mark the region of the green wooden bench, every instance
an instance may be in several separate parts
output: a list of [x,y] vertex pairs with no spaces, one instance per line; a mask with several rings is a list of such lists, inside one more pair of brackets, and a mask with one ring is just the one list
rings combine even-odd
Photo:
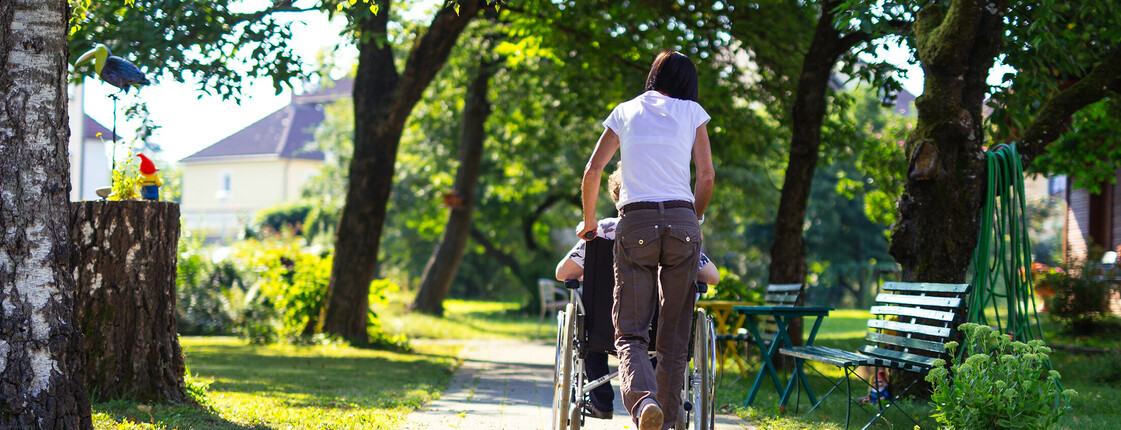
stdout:
[[[856,373],[856,369],[863,366],[882,367],[926,375],[937,358],[946,358],[944,344],[955,339],[957,325],[964,319],[965,298],[971,287],[967,284],[916,283],[908,282],[888,282],[883,287],[884,293],[879,294],[870,312],[876,317],[868,321],[867,343],[854,352],[821,346],[781,348],[779,353],[801,360],[810,360],[843,368],[845,375],[833,383],[833,387],[810,409],[816,409],[843,381],[849,402],[846,411],[846,429],[850,425],[852,397],[850,376],[855,376],[869,385],[874,385]],[[890,397],[879,403],[880,409],[864,427],[865,429],[882,416],[890,407],[895,406],[917,425],[917,421],[895,404],[920,378],[914,378],[913,382],[897,393],[890,393]]]

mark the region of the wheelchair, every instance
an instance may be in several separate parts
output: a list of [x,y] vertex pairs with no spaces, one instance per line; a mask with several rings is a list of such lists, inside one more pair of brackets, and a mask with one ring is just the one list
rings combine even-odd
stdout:
[[[598,351],[616,355],[614,347],[614,328],[611,320],[612,294],[614,287],[613,258],[613,241],[596,237],[586,244],[583,290],[578,295],[575,290],[580,287],[580,281],[570,280],[565,282],[565,287],[572,291],[569,302],[557,317],[557,335],[552,413],[552,429],[579,430],[584,424],[584,407],[591,391],[618,376],[618,369],[596,380],[583,382],[586,378],[584,361],[589,351]],[[714,428],[715,332],[713,321],[702,308],[696,308],[693,315],[688,360],[682,392],[682,402],[674,430],[710,430]],[[697,297],[706,292],[708,285],[697,283]],[[650,341],[652,357],[656,336],[652,327]]]

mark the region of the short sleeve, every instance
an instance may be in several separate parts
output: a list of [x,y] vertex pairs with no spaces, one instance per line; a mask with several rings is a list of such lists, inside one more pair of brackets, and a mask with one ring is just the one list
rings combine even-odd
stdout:
[[700,255],[700,259],[698,269],[701,269],[711,262],[710,261],[706,254],[702,252]]
[[580,267],[584,267],[585,243],[587,243],[583,240],[578,240],[578,242],[572,249],[568,254],[567,258],[571,260]]
[[694,117],[693,128],[695,129],[708,122],[711,118],[710,116],[700,104],[694,102]]
[[602,123],[605,127],[609,128],[614,131],[616,135],[621,135],[622,127],[622,120],[620,112],[620,107],[616,106],[609,115]]

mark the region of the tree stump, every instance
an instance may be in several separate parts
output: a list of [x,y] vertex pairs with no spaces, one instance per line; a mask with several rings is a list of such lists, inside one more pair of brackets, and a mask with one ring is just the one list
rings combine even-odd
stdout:
[[180,229],[178,204],[167,202],[128,201],[115,202],[71,202],[71,239],[74,245],[74,268],[78,289],[77,316],[83,330],[86,355],[87,386],[92,396],[99,399],[126,398],[147,402],[186,402],[184,377],[185,365],[176,329],[176,296],[175,292],[177,248]]

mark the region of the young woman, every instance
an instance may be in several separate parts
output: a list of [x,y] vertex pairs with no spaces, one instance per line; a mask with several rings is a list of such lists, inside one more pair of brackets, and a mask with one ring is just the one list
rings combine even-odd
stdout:
[[[615,345],[619,355],[623,403],[641,430],[667,429],[674,424],[679,407],[693,306],[693,285],[697,278],[701,239],[700,225],[711,196],[715,178],[706,126],[710,117],[697,102],[698,86],[695,66],[687,57],[674,51],[662,51],[653,62],[645,84],[646,92],[631,100],[618,105],[604,122],[605,128],[585,169],[582,184],[583,226],[576,234],[586,240],[593,237],[597,225],[595,210],[603,169],[617,151],[621,151],[622,187],[616,207],[620,213],[614,251],[616,279],[612,315],[616,330]],[[656,371],[646,357],[649,340],[647,331],[652,323],[655,307],[659,309]],[[694,187],[690,189],[690,162],[694,162],[697,177]]]

